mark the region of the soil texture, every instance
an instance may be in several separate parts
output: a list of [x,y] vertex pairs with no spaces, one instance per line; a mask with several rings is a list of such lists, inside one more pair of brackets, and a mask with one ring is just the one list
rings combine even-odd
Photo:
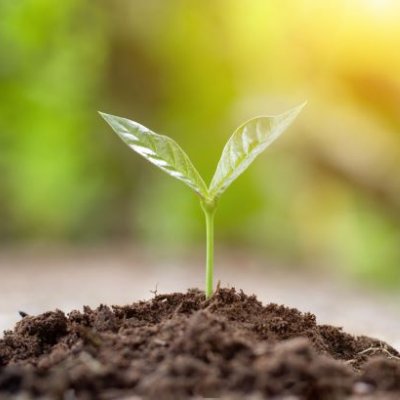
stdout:
[[254,297],[232,289],[218,289],[212,299],[206,300],[203,293],[193,289],[184,294],[155,295],[153,299],[124,306],[100,306],[95,310],[85,306],[83,311],[73,311],[66,315],[59,310],[35,316],[24,315],[13,331],[6,331],[0,342],[0,399],[58,399],[62,400],[161,399],[169,400],[210,398],[239,399],[333,400],[338,399],[400,399],[400,355],[396,350],[384,342],[364,336],[355,337],[333,326],[317,325],[315,315],[275,304],[263,305]]

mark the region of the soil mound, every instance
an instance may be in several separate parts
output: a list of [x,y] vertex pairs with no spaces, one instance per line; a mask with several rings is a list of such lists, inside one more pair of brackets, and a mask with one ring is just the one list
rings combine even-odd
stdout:
[[128,399],[178,399],[198,398],[319,400],[324,399],[400,399],[400,354],[386,343],[366,337],[354,337],[335,327],[317,324],[314,315],[274,304],[264,306],[254,297],[232,289],[219,289],[211,299],[205,300],[204,294],[198,290],[156,296],[151,300],[130,305],[110,307],[103,305],[94,310],[86,306],[82,311],[73,311],[67,315],[60,311],[49,312],[36,316],[24,316],[13,331],[6,331],[0,342],[0,399]]

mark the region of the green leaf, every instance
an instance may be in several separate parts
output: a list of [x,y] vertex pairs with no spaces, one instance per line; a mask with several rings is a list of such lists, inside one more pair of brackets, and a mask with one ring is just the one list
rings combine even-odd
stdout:
[[133,150],[164,171],[173,177],[183,182],[204,199],[208,199],[208,191],[206,185],[187,155],[175,141],[168,137],[154,133],[139,123],[123,118],[103,113],[99,113],[125,143]]
[[214,199],[218,198],[237,177],[244,172],[257,156],[267,148],[273,141],[279,137],[298,115],[306,103],[304,103],[284,113],[276,116],[263,116],[252,119],[240,126],[232,135],[225,146],[223,151],[215,173],[212,179],[209,189],[210,198]]

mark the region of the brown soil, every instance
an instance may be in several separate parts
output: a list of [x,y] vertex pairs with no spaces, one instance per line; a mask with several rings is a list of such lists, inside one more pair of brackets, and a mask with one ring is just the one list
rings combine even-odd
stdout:
[[232,399],[372,399],[400,399],[400,354],[386,343],[366,337],[354,337],[335,327],[317,324],[314,315],[274,304],[263,306],[255,297],[230,289],[219,289],[211,300],[206,301],[202,292],[193,289],[185,294],[156,295],[152,300],[125,306],[109,307],[102,305],[95,310],[85,307],[83,312],[73,311],[67,315],[60,311],[48,312],[38,316],[24,316],[13,331],[7,331],[0,343],[0,399],[31,398],[72,400],[77,399],[181,399],[209,397]]

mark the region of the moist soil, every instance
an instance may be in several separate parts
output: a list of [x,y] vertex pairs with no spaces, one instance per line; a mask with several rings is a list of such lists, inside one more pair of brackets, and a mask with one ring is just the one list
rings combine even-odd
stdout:
[[124,306],[99,306],[96,310],[85,306],[83,311],[73,311],[66,315],[58,310],[35,316],[24,315],[13,331],[6,331],[0,342],[0,399],[126,399],[190,399],[194,398],[315,400],[322,399],[400,399],[400,354],[385,342],[363,336],[355,337],[333,326],[317,324],[314,315],[275,304],[263,305],[254,297],[232,289],[218,289],[211,299],[206,300],[203,293],[193,289],[184,294],[155,295],[153,299]]

